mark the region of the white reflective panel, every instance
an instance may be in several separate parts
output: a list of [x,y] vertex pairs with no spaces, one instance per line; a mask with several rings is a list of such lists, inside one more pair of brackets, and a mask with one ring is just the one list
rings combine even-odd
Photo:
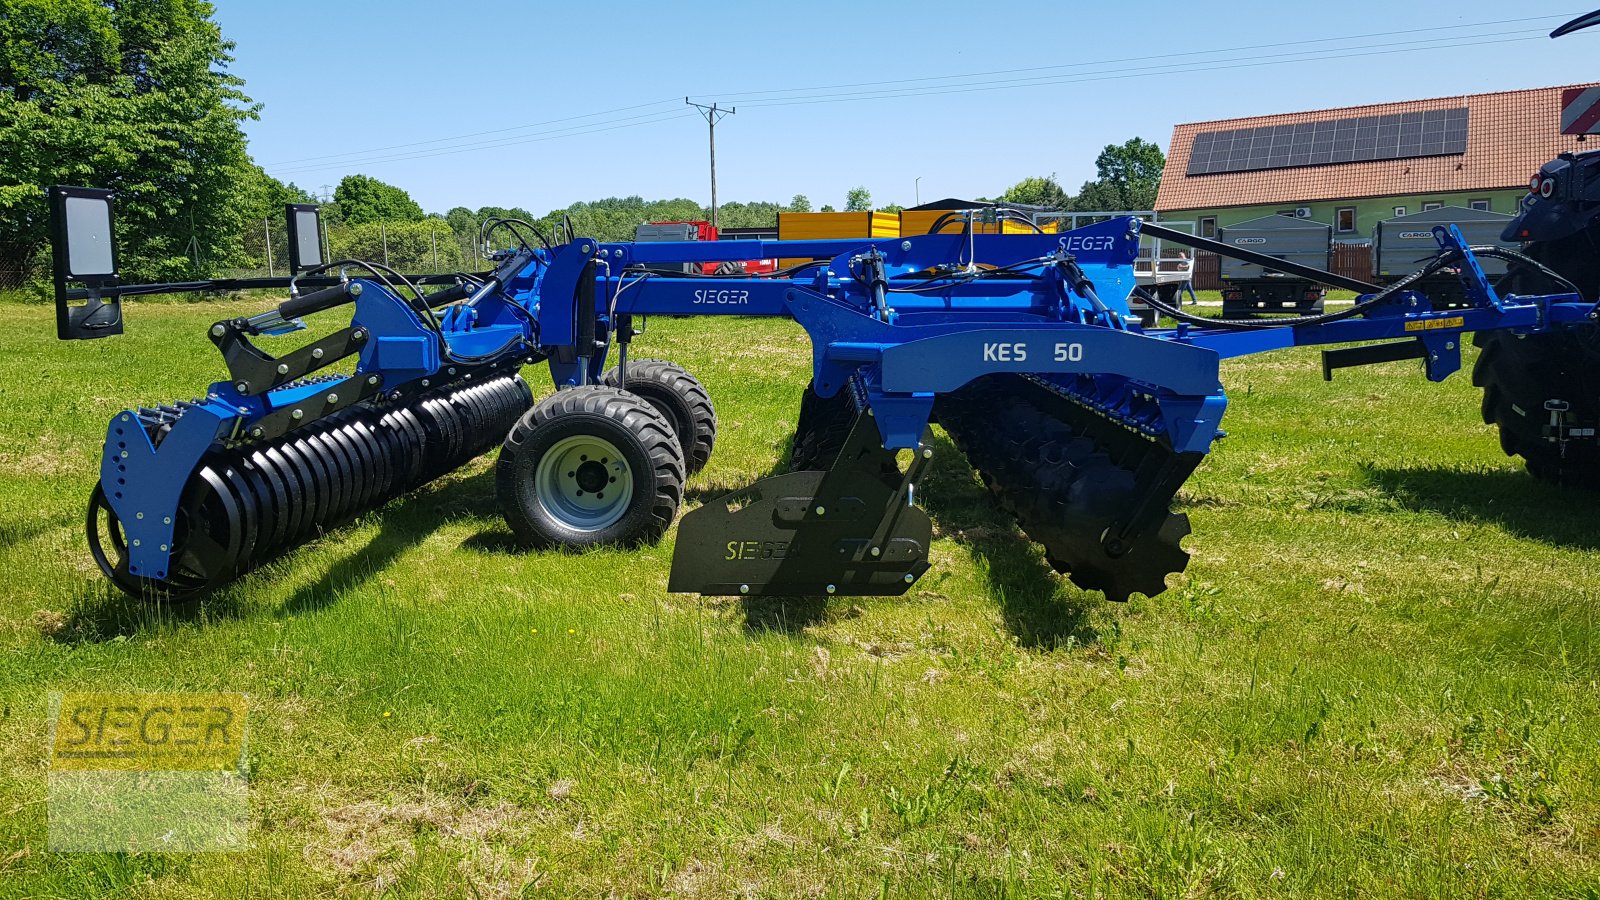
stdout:
[[66,197],[64,207],[66,220],[68,269],[74,277],[105,275],[113,274],[110,202],[104,199],[79,197]]
[[314,267],[322,264],[318,223],[318,215],[315,211],[295,210],[295,214],[298,260],[302,267]]

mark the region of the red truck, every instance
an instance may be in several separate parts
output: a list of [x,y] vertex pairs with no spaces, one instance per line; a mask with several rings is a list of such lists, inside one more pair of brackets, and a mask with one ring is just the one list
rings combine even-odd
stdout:
[[[640,242],[661,241],[715,241],[719,239],[718,230],[706,221],[664,221],[647,223],[637,226],[635,240]],[[777,259],[754,259],[740,262],[709,262],[697,264],[684,264],[686,272],[688,267],[698,265],[702,274],[732,274],[731,267],[738,267],[737,271],[746,274],[766,274],[777,270]]]

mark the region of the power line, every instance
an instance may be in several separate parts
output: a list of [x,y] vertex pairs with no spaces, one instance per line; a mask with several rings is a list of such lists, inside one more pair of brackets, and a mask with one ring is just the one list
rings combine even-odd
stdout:
[[[973,73],[740,93],[731,96],[791,95],[749,100],[744,105],[768,107],[838,103],[982,92],[1292,64],[1542,40],[1544,31],[1517,30],[1282,52],[1272,54],[1188,60],[1184,62],[972,82],[956,80],[1038,71],[1052,71],[1174,57],[1211,57],[1257,49],[1318,44],[1483,27],[1514,22],[1523,25],[1543,19],[1571,18],[1554,15],[1423,28],[1382,34],[1367,34],[1253,45],[1150,56]],[[559,139],[666,122],[692,115],[662,111],[606,119],[602,117],[672,102],[659,100],[604,111],[443,138],[293,160],[271,166],[282,175],[422,159]],[[600,119],[555,129],[461,144],[450,143],[466,138],[505,133],[584,119]],[[925,82],[948,83],[873,90],[843,90]],[[706,105],[685,101],[705,113]],[[730,111],[712,104],[720,114]]]
[[710,211],[710,225],[715,230],[718,225],[716,178],[715,143],[715,126],[723,118],[736,113],[736,108],[719,108],[715,101],[710,106],[694,103],[685,96],[685,104],[696,108],[708,124],[710,167],[711,200]]
[[580,126],[583,130],[560,129],[537,136],[524,137],[413,153],[321,164],[317,164],[275,169],[278,173],[288,174],[321,171],[333,168],[341,168],[429,158],[460,153],[507,147],[654,124],[679,119],[695,117],[693,113],[677,112],[642,121],[626,122],[622,124],[590,123],[594,127]]
[[[1381,37],[1385,38],[1447,30],[1457,30],[1507,24],[1527,24],[1543,20],[1569,20],[1571,15],[1547,15],[1394,31],[1292,41],[1277,41],[1270,43],[1159,54],[1137,57],[1120,57],[1070,63],[969,73],[852,83],[718,94],[730,98],[757,98],[765,95],[924,82],[951,80],[1026,72],[1081,68],[1103,65],[1180,57],[1235,53],[1248,50],[1267,49]],[[1462,37],[1477,37],[1482,35],[1468,35]]]
[[398,144],[381,147],[279,161],[268,165],[287,166],[310,161],[327,160],[412,147],[443,143],[474,137],[503,133],[588,118],[593,118],[673,102],[676,98],[669,100],[659,100],[593,113],[578,115],[492,130],[454,135],[444,138]]
[[1047,76],[979,82],[962,86],[941,86],[813,95],[779,99],[747,101],[746,105],[756,107],[773,107],[967,93],[1171,75],[1240,68],[1248,68],[1459,48],[1545,39],[1542,31],[1493,33],[1469,36],[1487,40],[1453,40],[1449,43],[1417,47],[1418,42],[1402,42],[1268,55],[1287,58],[1234,57],[1167,65],[1149,66],[1071,75]]

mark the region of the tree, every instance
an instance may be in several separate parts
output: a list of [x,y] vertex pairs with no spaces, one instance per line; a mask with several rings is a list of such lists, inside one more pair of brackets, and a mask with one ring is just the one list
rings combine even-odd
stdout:
[[787,207],[786,211],[797,212],[812,212],[812,207],[810,201],[804,194],[796,194],[791,199]]
[[872,202],[869,190],[864,186],[858,186],[848,191],[845,207],[845,212],[863,212],[872,210]]
[[821,207],[820,212],[829,213],[836,211],[834,207],[826,204]]
[[256,117],[258,108],[241,92],[242,81],[226,72],[232,46],[212,19],[213,5],[201,0],[5,0],[0,9],[0,257],[26,264],[47,244],[47,213],[42,184],[84,184],[115,189],[123,275],[136,280],[192,277],[243,258],[242,225],[248,220],[254,179],[240,122]]
[[288,257],[287,234],[285,220],[285,208],[287,204],[312,203],[316,200],[311,194],[292,183],[284,183],[266,173],[257,166],[251,166],[250,177],[241,182],[241,189],[247,191],[248,198],[240,225],[243,256],[238,262],[250,268],[267,268],[269,257],[266,241],[269,233],[272,240],[270,258],[275,265],[287,266]]
[[1135,137],[1121,145],[1107,145],[1096,159],[1097,180],[1085,183],[1072,204],[1079,211],[1119,211],[1152,209],[1164,167],[1164,155],[1157,144]]
[[1000,195],[998,201],[1003,204],[1019,204],[1046,207],[1051,209],[1066,210],[1072,200],[1052,175],[1048,177],[1029,177],[1013,185]]
[[423,209],[404,190],[371,177],[357,174],[345,176],[335,190],[334,200],[344,221],[350,224],[361,224],[384,221],[421,221],[424,217]]

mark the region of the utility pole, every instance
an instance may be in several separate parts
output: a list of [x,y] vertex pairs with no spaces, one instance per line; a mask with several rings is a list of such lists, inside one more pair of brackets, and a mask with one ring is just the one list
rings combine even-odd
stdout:
[[914,180],[914,186],[915,204],[920,207],[920,180],[922,176],[917,176]]
[[723,117],[736,113],[736,108],[720,109],[715,102],[710,106],[694,103],[686,96],[686,104],[697,108],[708,123],[710,156],[711,192],[710,218],[712,227],[717,228],[718,224],[716,183],[715,152],[715,126]]

